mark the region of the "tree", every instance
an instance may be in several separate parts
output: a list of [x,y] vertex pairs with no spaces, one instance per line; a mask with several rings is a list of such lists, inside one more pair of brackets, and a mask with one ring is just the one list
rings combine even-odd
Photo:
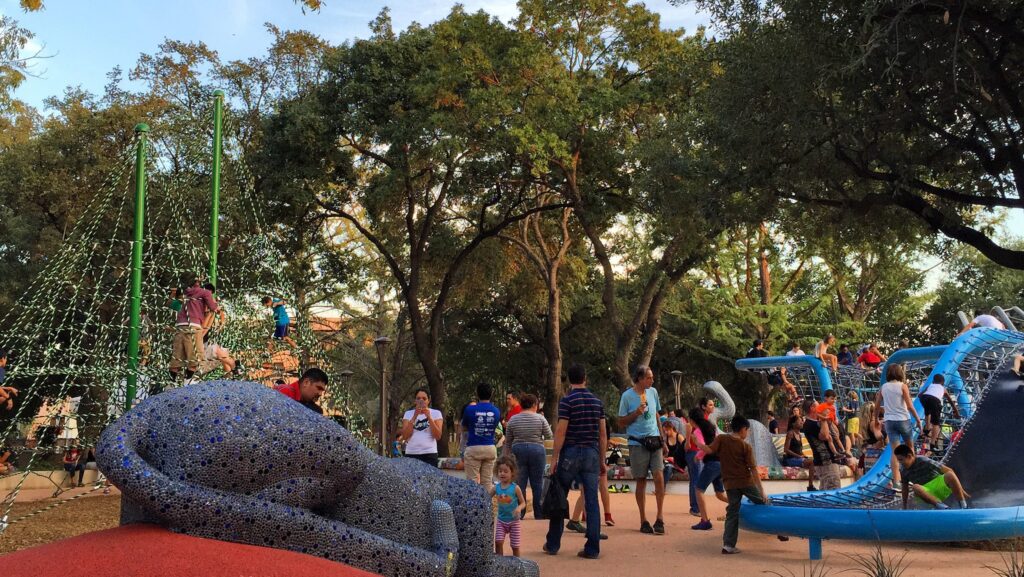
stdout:
[[[962,328],[956,314],[962,311],[972,316],[975,310],[987,311],[994,306],[1009,307],[1016,306],[1024,308],[1024,273],[997,265],[974,249],[964,248],[956,253],[947,264],[943,279],[935,291],[934,299],[928,307],[922,323],[929,340],[934,343],[946,343],[951,341]],[[1005,239],[1002,243],[1016,250],[1024,250],[1024,241],[1019,238]]]
[[[708,180],[700,145],[699,121],[691,112],[712,69],[702,33],[684,39],[682,30],[662,30],[658,16],[640,5],[583,1],[557,5],[539,0],[522,3],[518,26],[558,60],[537,73],[538,92],[519,132],[534,137],[529,143],[539,186],[560,195],[571,207],[602,271],[602,311],[616,344],[613,368],[618,387],[630,385],[629,363],[648,364],[657,338],[664,301],[686,272],[707,257],[706,240],[717,235],[722,223],[734,216],[726,199],[731,191]],[[623,298],[620,260],[628,266],[627,300]]]
[[1024,38],[1018,33],[1024,23],[1018,4],[997,1],[933,3],[917,0],[907,3],[885,2],[778,0],[760,3],[701,0],[696,4],[710,11],[727,37],[723,44],[723,74],[718,80],[720,112],[715,120],[738,175],[780,197],[867,214],[891,209],[915,218],[934,232],[971,246],[1000,265],[1024,269],[1024,252],[1000,245],[991,232],[979,225],[978,213],[997,209],[1024,210],[1024,143],[1018,131],[1024,117]]
[[333,142],[350,155],[356,177],[350,185],[324,190],[318,199],[329,215],[349,221],[385,261],[408,311],[411,335],[436,407],[445,410],[447,393],[438,360],[445,312],[471,255],[487,240],[497,237],[505,228],[542,210],[557,210],[561,205],[540,205],[522,173],[520,155],[508,136],[507,125],[520,111],[529,88],[521,78],[533,55],[521,45],[515,33],[483,13],[468,15],[457,7],[449,17],[429,27],[414,26],[395,36],[385,11],[374,24],[374,36],[339,48],[330,62],[328,78],[321,93],[322,117]]

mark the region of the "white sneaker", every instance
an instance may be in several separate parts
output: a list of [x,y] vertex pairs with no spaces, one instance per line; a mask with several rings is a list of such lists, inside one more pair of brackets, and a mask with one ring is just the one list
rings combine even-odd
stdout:
[[739,549],[735,547],[725,546],[723,545],[722,549],[721,551],[723,555],[732,554],[736,554],[741,553]]

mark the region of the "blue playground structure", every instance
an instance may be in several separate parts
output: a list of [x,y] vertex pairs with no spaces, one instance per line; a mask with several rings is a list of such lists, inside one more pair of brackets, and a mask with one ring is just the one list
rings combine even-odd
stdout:
[[[882,376],[890,363],[904,363],[919,416],[924,413],[916,394],[919,387],[927,386],[935,374],[944,374],[949,393],[957,402],[961,417],[954,420],[947,407],[943,417],[944,451],[933,456],[955,470],[972,497],[970,510],[902,509],[901,496],[891,487],[890,448],[886,448],[874,466],[857,482],[838,490],[786,494],[772,497],[772,506],[759,506],[745,501],[741,509],[741,526],[748,530],[809,539],[811,559],[821,559],[821,539],[844,539],[919,542],[974,541],[1013,538],[1024,534],[1024,445],[1018,441],[1024,406],[1024,384],[1009,370],[1013,357],[1024,352],[1024,332],[977,327],[959,336],[949,345],[897,350],[881,369]],[[842,398],[848,390],[857,390],[863,400],[872,398],[878,386],[878,377],[856,367],[841,367],[837,374],[826,369],[816,357],[773,357],[737,360],[736,367],[749,370],[773,370],[783,366],[803,396],[819,397],[834,387]]]

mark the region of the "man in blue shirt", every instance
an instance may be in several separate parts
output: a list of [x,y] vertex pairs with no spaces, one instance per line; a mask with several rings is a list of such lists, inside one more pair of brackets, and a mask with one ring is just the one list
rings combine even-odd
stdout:
[[[662,408],[657,391],[653,386],[654,376],[650,368],[644,365],[639,365],[634,372],[634,386],[622,393],[618,412],[620,428],[625,428],[628,436],[630,467],[633,476],[636,481],[636,499],[639,509],[641,521],[641,532],[649,534],[664,534],[663,506],[665,493],[664,466],[664,456],[667,451],[657,413]],[[647,476],[649,471],[654,481],[657,510],[657,517],[653,526],[648,522],[645,509]]]
[[501,410],[489,402],[492,395],[492,386],[487,383],[478,383],[477,388],[478,403],[466,407],[461,420],[464,429],[468,434],[464,463],[466,478],[478,483],[488,489],[493,484],[493,470],[497,455],[495,443],[495,430],[501,419]]
[[[583,550],[578,553],[579,558],[597,559],[600,552],[600,516],[598,479],[608,470],[604,457],[607,450],[607,429],[603,403],[587,389],[586,371],[581,365],[573,364],[567,371],[571,388],[569,392],[559,403],[552,458],[552,481],[567,489],[575,481],[582,487],[587,518],[586,529],[587,540]],[[558,554],[564,529],[562,518],[549,518],[549,528],[543,550],[550,555]]]

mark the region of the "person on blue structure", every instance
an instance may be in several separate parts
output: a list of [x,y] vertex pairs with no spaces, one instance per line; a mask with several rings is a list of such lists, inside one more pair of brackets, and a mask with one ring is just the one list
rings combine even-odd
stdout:
[[902,488],[903,509],[907,508],[909,494],[912,490],[916,497],[938,509],[949,509],[943,502],[954,494],[961,509],[967,509],[970,496],[964,489],[956,473],[949,467],[938,463],[924,456],[915,456],[911,447],[906,444],[902,444],[894,449],[894,455],[900,465],[900,469],[904,482]]
[[[880,388],[877,395],[878,408],[882,411],[884,423],[890,446],[895,448],[901,443],[909,445],[913,443],[911,417],[916,422],[917,428],[921,429],[921,420],[918,415],[912,401],[906,379],[905,368],[900,364],[890,364],[886,370],[886,381]],[[894,452],[891,461],[891,468],[893,472],[893,482],[898,485],[901,480]]]
[[925,415],[924,424],[927,435],[922,448],[922,454],[927,454],[938,447],[938,440],[942,425],[942,412],[944,400],[949,402],[954,418],[961,418],[956,404],[945,387],[945,376],[941,374],[935,374],[930,385],[923,390],[919,396]]
[[289,336],[290,320],[286,306],[288,304],[284,299],[268,296],[263,298],[262,303],[272,309],[275,323],[275,329],[268,347],[272,353],[274,350],[274,340],[283,340],[293,348],[297,348],[297,343]]

